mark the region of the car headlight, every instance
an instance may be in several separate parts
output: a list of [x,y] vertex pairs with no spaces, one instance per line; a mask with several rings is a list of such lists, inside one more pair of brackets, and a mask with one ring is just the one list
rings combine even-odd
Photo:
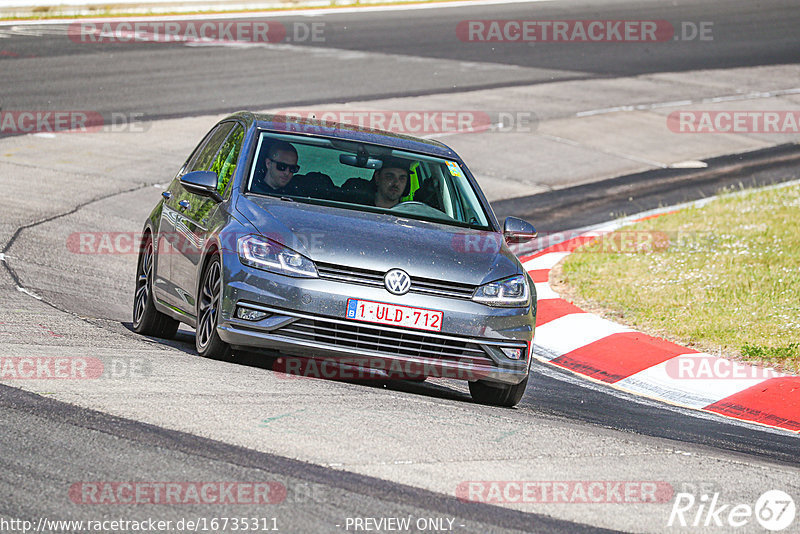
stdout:
[[318,274],[313,261],[293,250],[278,243],[265,238],[253,235],[238,238],[238,253],[241,263],[249,266],[268,271],[289,276],[300,277],[317,278]]
[[530,293],[528,284],[525,275],[518,275],[502,280],[485,284],[477,288],[472,300],[492,306],[507,307],[520,307],[530,305]]

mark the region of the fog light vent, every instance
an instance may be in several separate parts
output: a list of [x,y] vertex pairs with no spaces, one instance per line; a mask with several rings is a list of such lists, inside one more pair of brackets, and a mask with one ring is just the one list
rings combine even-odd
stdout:
[[515,360],[519,360],[522,355],[522,349],[520,348],[502,347],[501,349],[506,356],[510,359]]
[[268,316],[269,313],[262,311],[244,307],[238,307],[236,313],[237,318],[249,321],[258,321]]

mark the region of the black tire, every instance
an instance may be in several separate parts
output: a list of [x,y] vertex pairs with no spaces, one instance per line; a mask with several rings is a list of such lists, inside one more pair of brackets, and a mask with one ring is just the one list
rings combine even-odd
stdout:
[[152,290],[153,278],[154,249],[152,236],[148,233],[141,247],[137,264],[136,287],[133,305],[133,330],[140,334],[163,338],[173,338],[179,326],[180,322],[158,311],[154,305],[154,295]]
[[490,385],[482,381],[469,382],[469,390],[474,401],[478,403],[483,404],[506,407],[512,407],[517,405],[523,397],[528,381],[527,375],[524,380],[518,384],[514,385]]
[[222,265],[219,255],[215,254],[205,267],[202,275],[197,298],[197,312],[196,345],[197,352],[204,357],[221,360],[231,360],[233,356],[231,347],[220,338],[217,332],[218,318],[220,307],[222,291]]

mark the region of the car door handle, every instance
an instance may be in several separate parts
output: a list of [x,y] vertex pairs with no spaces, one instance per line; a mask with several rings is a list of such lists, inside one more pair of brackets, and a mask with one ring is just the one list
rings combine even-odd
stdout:
[[183,200],[179,202],[179,206],[184,210],[190,208],[191,205],[189,201],[187,200]]
[[172,193],[169,191],[166,191],[162,192],[162,196],[163,198],[168,200],[172,197]]

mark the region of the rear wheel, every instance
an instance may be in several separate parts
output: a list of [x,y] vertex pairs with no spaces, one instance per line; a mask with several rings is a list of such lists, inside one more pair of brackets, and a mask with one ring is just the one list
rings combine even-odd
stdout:
[[152,289],[153,284],[154,246],[151,234],[147,234],[139,254],[133,308],[133,330],[140,334],[164,338],[173,338],[180,324],[180,322],[158,311],[154,305],[154,295]]
[[469,390],[474,401],[478,403],[506,407],[512,407],[518,404],[523,396],[528,382],[528,375],[524,380],[518,384],[514,385],[500,385],[490,384],[483,381],[479,381],[469,382]]
[[218,318],[221,305],[222,285],[222,267],[219,255],[215,255],[204,269],[197,304],[196,349],[201,356],[215,359],[228,360],[232,358],[232,348],[220,338],[217,332]]

